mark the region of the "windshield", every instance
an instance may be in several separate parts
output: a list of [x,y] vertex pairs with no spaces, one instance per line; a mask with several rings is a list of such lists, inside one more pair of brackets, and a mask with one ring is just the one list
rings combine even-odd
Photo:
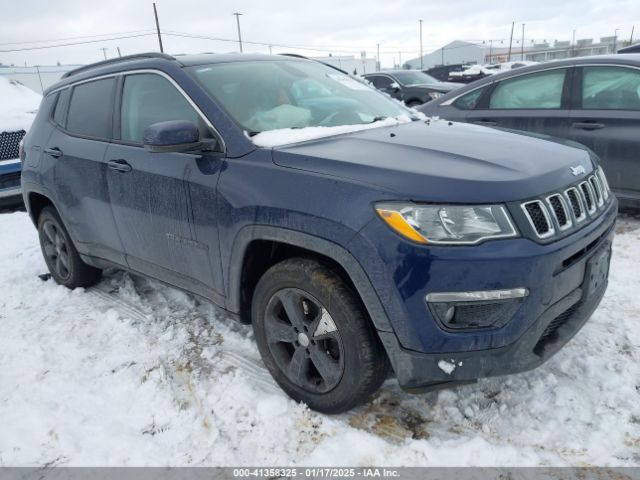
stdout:
[[311,61],[295,61],[283,59],[272,61],[244,61],[193,67],[187,69],[218,103],[232,116],[234,120],[251,134],[277,129],[368,124],[387,118],[412,115],[410,111],[362,82],[333,69]]
[[425,84],[440,83],[437,79],[420,71],[408,71],[404,72],[397,72],[393,74],[402,85],[408,86],[421,84]]

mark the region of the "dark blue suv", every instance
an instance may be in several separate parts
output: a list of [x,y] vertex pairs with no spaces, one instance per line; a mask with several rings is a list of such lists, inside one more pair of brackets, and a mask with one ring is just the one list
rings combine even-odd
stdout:
[[533,369],[554,354],[580,329],[598,305],[606,289],[617,203],[595,156],[583,147],[485,128],[425,118],[357,80],[318,63],[301,58],[242,55],[169,56],[161,54],[144,54],[107,61],[74,70],[46,92],[36,119],[24,141],[22,186],[25,203],[38,230],[44,258],[55,281],[72,289],[97,283],[102,269],[113,266],[156,279],[209,300],[240,321],[252,324],[262,358],[277,382],[292,397],[322,412],[342,412],[367,399],[393,371],[403,389],[420,391]]

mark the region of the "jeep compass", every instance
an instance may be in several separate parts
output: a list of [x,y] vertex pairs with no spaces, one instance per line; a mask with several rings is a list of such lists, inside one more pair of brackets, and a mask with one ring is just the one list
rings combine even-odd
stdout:
[[557,141],[424,117],[392,100],[357,79],[305,58],[250,55],[171,56],[151,53],[113,59],[73,70],[47,91],[21,153],[23,198],[39,234],[43,256],[55,281],[69,288],[89,287],[99,281],[102,269],[114,267],[153,278],[211,301],[230,316],[253,326],[257,346],[268,370],[286,393],[320,412],[343,412],[368,399],[392,371],[403,389],[418,392],[533,369],[555,354],[587,321],[605,293],[617,205],[597,158],[587,149]]

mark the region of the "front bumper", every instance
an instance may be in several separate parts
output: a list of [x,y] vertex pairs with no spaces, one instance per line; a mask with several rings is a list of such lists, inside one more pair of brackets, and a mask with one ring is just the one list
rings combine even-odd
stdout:
[[22,195],[21,188],[20,178],[21,176],[21,163],[19,159],[0,162],[0,204],[6,202],[14,200]]
[[[613,198],[609,206],[591,223],[573,235],[544,246],[525,239],[488,242],[474,247],[450,248],[415,246],[399,241],[395,245],[376,223],[361,232],[377,250],[382,265],[377,269],[375,262],[369,261],[369,274],[387,312],[393,331],[378,331],[401,386],[407,389],[420,389],[453,382],[467,382],[483,377],[515,373],[533,369],[548,359],[576,334],[599,304],[606,288],[606,277],[598,290],[585,293],[585,279],[591,259],[603,251],[609,251],[613,240],[617,203]],[[525,287],[531,292],[509,322],[497,328],[457,332],[445,331],[426,306],[425,298],[427,293],[505,289]],[[364,250],[364,244],[352,243],[353,251]],[[378,288],[385,281],[388,288]]]

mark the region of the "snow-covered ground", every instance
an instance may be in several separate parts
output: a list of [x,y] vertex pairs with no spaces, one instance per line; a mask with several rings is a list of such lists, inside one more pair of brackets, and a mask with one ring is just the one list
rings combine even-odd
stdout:
[[531,465],[640,465],[640,220],[623,217],[619,223],[608,293],[592,319],[571,343],[545,365],[529,373],[510,377],[481,380],[478,384],[419,396],[405,394],[390,380],[370,403],[348,414],[324,417],[290,400],[277,388],[262,365],[249,328],[217,315],[211,306],[174,289],[116,271],[107,272],[103,281],[93,289],[71,291],[36,276],[45,271],[35,230],[24,212],[0,214],[0,465],[352,465],[479,465],[502,466]]

